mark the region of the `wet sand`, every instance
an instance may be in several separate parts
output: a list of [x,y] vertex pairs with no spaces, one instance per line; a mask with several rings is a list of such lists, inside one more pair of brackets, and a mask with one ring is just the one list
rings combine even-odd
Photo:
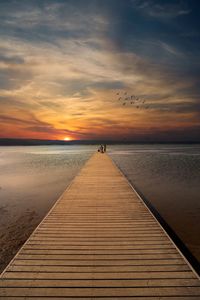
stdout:
[[[17,252],[20,248],[23,245],[34,229],[38,224],[40,220],[39,218],[38,220],[37,213],[34,211],[27,211],[25,214],[21,216],[5,228],[5,230],[1,231],[0,238],[0,272],[4,270],[4,269]],[[6,209],[4,208],[0,208],[0,215],[4,214]]]

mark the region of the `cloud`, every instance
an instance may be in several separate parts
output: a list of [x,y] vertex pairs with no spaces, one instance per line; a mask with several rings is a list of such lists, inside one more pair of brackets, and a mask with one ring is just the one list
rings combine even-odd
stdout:
[[160,42],[161,47],[167,52],[179,58],[184,58],[186,57],[183,53],[179,51],[174,47],[170,45],[165,42]]
[[[0,63],[2,63],[6,65],[4,66],[9,65],[13,65],[24,64],[24,58],[19,56],[14,56],[16,55],[10,56],[6,55],[5,53],[3,54],[0,53]],[[1,52],[1,48],[0,50]]]
[[[108,20],[103,15],[99,13],[97,9],[94,11],[95,6],[89,5],[83,5],[82,1],[76,1],[76,4],[72,1],[60,2],[62,1],[54,2],[46,0],[41,3],[29,1],[16,2],[12,1],[4,2],[0,4],[1,11],[0,16],[0,24],[8,29],[7,30],[11,35],[14,28],[15,36],[20,36],[26,39],[35,39],[39,41],[43,39],[47,40],[51,40],[58,35],[68,38],[77,38],[94,34],[94,30],[97,35],[106,30],[108,24]],[[26,34],[31,30],[33,35]]]
[[174,3],[164,3],[160,1],[156,0],[132,0],[133,6],[134,8],[143,13],[151,17],[162,19],[168,19],[175,18],[180,16],[187,15],[191,13],[191,9],[188,9],[188,7],[186,3],[182,1],[174,1]]
[[41,121],[35,117],[32,113],[28,112],[23,112],[23,113],[21,117],[22,118],[10,116],[9,115],[5,115],[1,114],[0,116],[0,120],[3,122],[13,123],[14,124],[33,125],[37,127],[37,126],[39,127],[48,128],[52,127],[51,125],[46,122]]
[[63,137],[67,134],[76,137],[80,137],[85,135],[84,132],[78,131],[71,131],[73,130],[55,128],[52,124],[40,120],[30,113],[24,112],[24,114],[20,117],[22,118],[16,117],[14,117],[6,115],[0,114],[0,123],[4,125],[7,123],[10,125],[11,124],[20,128],[21,127],[30,133],[41,133],[48,134],[48,136]]
[[[0,30],[0,34],[3,38],[0,43],[0,84],[2,88],[0,92],[0,102],[2,113],[1,122],[9,128],[16,126],[20,135],[45,137],[56,136],[61,138],[65,133],[76,137],[103,136],[120,136],[124,130],[127,134],[144,132],[147,127],[156,132],[155,128],[169,126],[170,123],[176,126],[180,125],[183,117],[187,119],[186,126],[192,122],[197,120],[196,113],[198,109],[199,95],[200,91],[196,83],[199,72],[196,57],[187,56],[180,46],[165,38],[165,33],[160,36],[139,37],[133,35],[131,26],[127,35],[120,36],[124,44],[132,43],[133,47],[123,47],[114,39],[115,30],[119,30],[115,35],[120,35],[120,27],[130,23],[135,26],[134,19],[124,4],[123,11],[118,12],[118,20],[115,14],[105,13],[105,2],[103,10],[90,1],[75,1],[60,1],[56,2],[48,1],[41,2],[23,1],[17,7],[15,1],[1,2],[1,15],[0,24],[4,26],[4,31]],[[146,13],[155,18],[160,18],[165,11],[168,15],[163,18],[174,18],[172,11],[177,16],[183,14],[184,5],[180,4],[172,5],[160,4],[156,1],[133,1],[134,11],[139,12],[145,27]],[[148,112],[128,107],[124,108],[116,101],[116,90],[124,90],[145,97],[152,108]]]

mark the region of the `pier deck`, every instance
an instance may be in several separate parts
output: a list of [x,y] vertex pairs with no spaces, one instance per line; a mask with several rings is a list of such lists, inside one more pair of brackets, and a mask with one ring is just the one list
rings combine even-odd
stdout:
[[185,300],[200,299],[200,282],[196,275],[182,255],[150,212],[109,157],[105,154],[96,153],[89,160],[48,214],[33,233],[3,273],[0,282],[0,299],[122,299],[171,299],[181,299]]

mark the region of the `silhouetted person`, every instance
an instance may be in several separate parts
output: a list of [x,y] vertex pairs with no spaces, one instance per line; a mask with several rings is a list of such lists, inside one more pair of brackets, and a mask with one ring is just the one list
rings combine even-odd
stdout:
[[102,144],[100,146],[100,152],[103,153],[104,153],[104,148]]
[[106,152],[106,147],[107,147],[105,143],[104,146],[104,150],[103,148],[104,152]]

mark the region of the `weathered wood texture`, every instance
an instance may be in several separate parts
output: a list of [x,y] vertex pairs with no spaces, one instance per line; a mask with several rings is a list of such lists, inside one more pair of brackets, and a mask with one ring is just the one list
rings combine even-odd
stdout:
[[18,253],[2,275],[0,283],[0,299],[124,299],[128,298],[139,299],[186,299],[200,299],[200,281],[175,246],[118,169],[106,154],[97,153],[93,155],[47,216],[38,227]]

